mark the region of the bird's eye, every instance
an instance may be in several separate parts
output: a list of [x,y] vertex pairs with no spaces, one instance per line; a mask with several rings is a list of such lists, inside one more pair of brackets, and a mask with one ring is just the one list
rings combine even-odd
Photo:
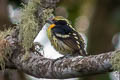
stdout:
[[55,22],[57,22],[57,20],[52,20]]
[[52,21],[55,23],[58,21],[53,19]]

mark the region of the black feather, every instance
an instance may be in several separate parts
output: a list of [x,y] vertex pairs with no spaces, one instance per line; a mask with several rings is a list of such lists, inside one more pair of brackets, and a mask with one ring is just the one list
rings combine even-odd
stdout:
[[69,25],[56,25],[52,30],[53,33],[57,33],[65,35],[63,34],[67,34],[73,31],[70,27],[67,26]]
[[[52,32],[56,37],[57,39],[61,40],[61,41],[72,49],[75,51],[73,52],[78,52],[82,55],[85,56],[86,54],[84,48],[84,41],[83,43],[80,39],[81,38],[80,34],[79,34],[70,27],[69,28],[69,24],[68,26],[66,22],[67,21],[61,20],[54,22],[56,26],[53,28],[52,27]],[[56,35],[56,34],[67,35],[69,35],[69,37],[64,38],[57,36]],[[82,50],[82,53],[78,51]],[[77,35],[73,35],[73,33],[75,34]],[[78,39],[74,38],[77,37]],[[78,40],[79,44],[77,42]]]
[[65,20],[61,20],[57,21],[53,20],[54,24],[59,25],[67,25],[67,22]]

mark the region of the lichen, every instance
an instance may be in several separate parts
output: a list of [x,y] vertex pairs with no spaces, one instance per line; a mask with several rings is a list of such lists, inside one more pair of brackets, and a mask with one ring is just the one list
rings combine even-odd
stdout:
[[[27,5],[24,5],[24,7],[22,11],[21,20],[20,24],[18,25],[20,28],[20,35],[21,43],[23,46],[25,50],[25,54],[23,60],[26,60],[29,55],[29,52],[30,50],[33,46],[33,42],[35,38],[39,32],[40,31],[40,27],[44,25],[45,24],[45,20],[47,19],[52,15],[53,9],[47,9],[49,8],[45,9],[46,8],[42,9],[41,1],[42,0],[30,0]],[[40,6],[42,11],[39,13],[42,13],[37,15],[39,16],[34,15],[37,13],[38,9],[38,6],[39,8]],[[36,17],[40,17],[40,21],[39,18]]]
[[[29,5],[24,5],[24,9],[22,11],[21,21],[19,25],[17,26],[20,26],[20,35],[21,43],[23,46],[26,52],[25,53],[24,59],[26,59],[29,55],[30,48],[34,47],[33,46],[33,41],[37,35],[39,31],[40,27],[39,29],[39,24],[38,20],[35,15],[38,8],[38,4],[40,8],[41,3],[40,1],[42,0],[30,0],[28,4]],[[42,13],[41,16],[42,21],[41,21],[42,23],[40,25],[42,24],[42,27],[45,23],[45,20],[48,19],[49,15],[50,17],[53,11],[53,9],[43,9],[41,13]]]
[[0,34],[0,67],[3,69],[5,69],[5,61],[9,60],[8,59],[8,57],[10,57],[12,52],[9,44],[7,40],[4,39],[6,36],[12,32],[12,29],[7,29],[9,30],[1,31]]
[[120,51],[117,51],[114,56],[113,56],[111,60],[112,66],[114,70],[120,71]]
[[26,52],[26,56],[29,55],[27,54],[29,50],[33,45],[33,41],[38,32],[37,29],[38,31],[38,24],[37,20],[35,16],[35,13],[37,9],[37,5],[40,4],[40,0],[32,0],[30,1],[29,1],[28,5],[24,5],[24,9],[22,10],[21,23],[17,26],[20,26],[20,34],[22,38],[22,44]]
[[42,14],[43,23],[46,23],[44,22],[50,18],[50,17],[54,17],[53,13],[52,15],[53,9],[46,9],[44,10],[43,11],[43,16]]

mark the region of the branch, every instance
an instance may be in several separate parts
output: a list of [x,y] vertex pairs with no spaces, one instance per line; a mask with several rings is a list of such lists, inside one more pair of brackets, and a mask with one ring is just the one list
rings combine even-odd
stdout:
[[112,65],[110,61],[112,57],[116,54],[120,52],[120,51],[116,51],[104,53],[98,55],[94,55],[82,58],[79,56],[74,57],[70,57],[66,58],[67,57],[56,59],[49,59],[39,55],[35,54],[32,52],[28,53],[30,54],[27,60],[25,60],[23,59],[24,53],[24,49],[18,44],[16,42],[17,39],[14,38],[10,36],[8,36],[7,40],[8,40],[12,47],[12,51],[13,51],[11,58],[10,57],[11,64],[14,64],[17,69],[21,70],[27,74],[28,74],[35,77],[40,78],[47,78],[58,79],[73,78],[86,76],[90,75],[101,74],[103,73],[112,71]]
[[[30,75],[34,76],[38,78],[50,78],[54,79],[59,78],[59,79],[72,78],[81,77],[89,75],[94,75],[98,73],[104,73],[110,71],[112,71],[111,67],[113,66],[110,63],[110,55],[112,55],[112,54],[110,51],[109,53],[93,56],[86,57],[81,59],[79,56],[75,57],[73,57],[57,60],[48,59],[40,56],[37,56],[32,53],[31,54],[31,55],[27,61],[23,61],[21,60],[23,55],[13,56],[12,60],[14,64],[15,64],[17,68]],[[115,53],[114,51],[113,53]]]

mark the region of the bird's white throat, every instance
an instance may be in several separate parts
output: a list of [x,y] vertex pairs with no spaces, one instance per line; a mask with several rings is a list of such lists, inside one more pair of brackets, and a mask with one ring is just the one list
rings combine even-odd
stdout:
[[[34,41],[35,42],[36,42],[40,43],[43,47],[44,52],[43,56],[47,58],[54,59],[64,56],[62,55],[54,49],[49,40],[47,36],[47,32],[46,31],[49,25],[50,24],[45,24],[41,30],[36,37]],[[43,52],[42,50],[41,52]]]

